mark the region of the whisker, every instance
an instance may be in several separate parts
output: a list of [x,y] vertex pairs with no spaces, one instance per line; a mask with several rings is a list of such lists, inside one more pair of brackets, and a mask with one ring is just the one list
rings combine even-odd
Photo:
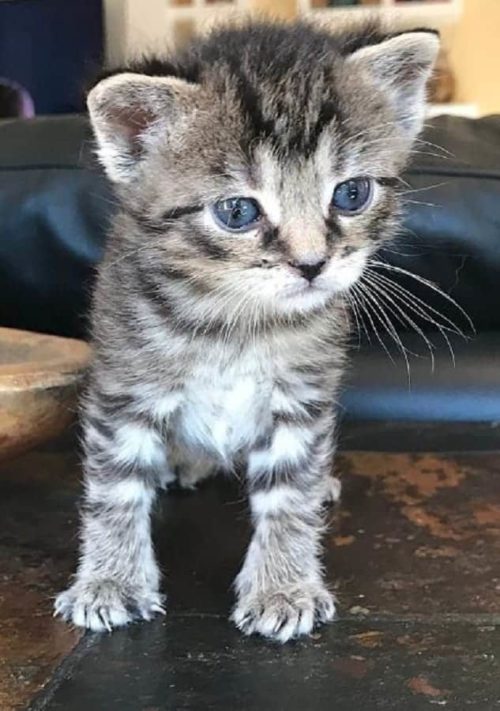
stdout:
[[[403,301],[408,298],[408,305],[424,318],[437,326],[440,326],[448,331],[466,339],[466,336],[456,323],[436,309],[428,304],[398,283],[391,280],[385,276],[372,271],[369,274],[371,278],[375,279],[391,291],[394,295],[399,297]],[[444,324],[439,323],[434,316],[443,320]]]
[[422,139],[421,137],[417,137],[414,142],[422,145],[426,145],[437,150],[441,151],[445,155],[442,157],[453,158],[457,158],[456,154],[455,154],[444,147],[440,145],[427,140]]
[[342,301],[344,308],[346,302],[350,312],[351,312],[354,318],[357,336],[358,336],[358,342],[357,347],[359,351],[361,344],[361,327],[358,314],[358,310],[354,296],[355,295],[351,293],[347,292],[342,296],[344,297]]
[[373,333],[391,361],[394,365],[394,361],[392,356],[386,345],[381,337],[373,319],[372,314],[371,305],[366,303],[365,299],[366,295],[361,288],[362,286],[360,282],[356,286],[359,290],[359,299],[362,306],[372,328]]
[[417,188],[411,188],[407,190],[398,191],[398,195],[404,196],[409,194],[413,194],[427,191],[442,187],[449,185],[449,181],[445,181],[443,182]]
[[377,260],[370,260],[368,265],[377,267],[405,275],[413,279],[419,283],[425,286],[440,296],[461,313],[474,335],[476,332],[474,325],[470,317],[464,309],[448,294],[441,289],[433,282],[419,275],[413,273],[401,267],[388,264],[385,262]]
[[[404,345],[395,327],[380,301],[374,295],[370,294],[370,297],[377,308],[383,316],[385,323],[387,327],[387,331],[403,356],[405,362],[409,387],[411,384],[411,374],[410,365],[408,357],[408,350]],[[369,290],[367,283],[366,282],[361,284],[368,296]],[[390,361],[394,362],[392,357]]]
[[[372,288],[378,292],[379,296],[387,300],[386,306],[400,324],[407,327],[410,326],[422,339],[427,346],[431,360],[431,370],[434,371],[434,346],[424,332],[418,325],[402,308],[399,304],[378,286],[372,283]],[[412,353],[415,357],[418,354]]]
[[[369,330],[367,327],[363,317],[363,312],[358,293],[357,292],[357,286],[356,284],[351,287],[350,294],[352,298],[353,302],[356,306],[356,308],[363,331],[367,339],[370,344],[372,343]],[[360,333],[361,336],[361,330]]]
[[443,205],[440,205],[428,202],[414,200],[408,199],[404,199],[405,204],[410,204],[427,207],[443,209]]
[[[466,338],[462,330],[449,318],[411,292],[387,277],[371,270],[365,275],[366,279],[370,280],[374,288],[378,288],[379,294],[385,298],[390,299],[393,305],[404,317],[409,324],[410,318],[408,311],[403,312],[403,307],[435,326],[445,341],[449,350],[454,365],[455,363],[455,353],[448,335],[450,333]],[[411,325],[416,331],[416,324],[411,318]],[[423,332],[419,327],[418,333],[426,339]]]

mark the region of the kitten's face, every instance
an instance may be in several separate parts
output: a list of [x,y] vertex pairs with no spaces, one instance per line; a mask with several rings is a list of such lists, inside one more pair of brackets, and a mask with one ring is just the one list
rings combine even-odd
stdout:
[[[160,224],[171,205],[186,205],[191,213],[174,219],[168,233],[155,248],[156,260],[165,260],[181,269],[197,293],[227,294],[228,301],[241,302],[267,313],[287,313],[321,308],[358,279],[371,252],[393,232],[396,221],[396,198],[390,177],[396,174],[396,162],[384,148],[384,142],[372,139],[375,148],[362,155],[367,142],[345,142],[343,152],[335,131],[331,129],[322,136],[315,151],[308,158],[298,155],[282,156],[272,144],[262,141],[254,146],[251,160],[226,153],[224,174],[210,172],[211,160],[188,160],[196,151],[188,148],[176,159],[177,175],[171,168],[167,177],[151,186],[148,201],[151,218]],[[210,142],[209,126],[192,131]],[[162,161],[158,160],[154,175],[160,175]],[[177,186],[173,197],[172,184]]]
[[[358,280],[369,256],[385,240],[393,236],[398,223],[398,201],[395,186],[421,122],[423,90],[423,53],[430,68],[437,45],[434,36],[417,32],[406,44],[398,38],[386,41],[382,53],[371,45],[346,58],[333,57],[327,71],[290,72],[281,83],[253,75],[249,64],[245,81],[253,79],[250,106],[247,86],[229,72],[207,70],[200,85],[187,84],[183,80],[122,75],[105,80],[93,90],[89,102],[100,146],[100,155],[111,177],[121,186],[131,236],[142,248],[136,252],[144,270],[151,264],[158,273],[164,265],[168,288],[202,319],[239,312],[255,318],[270,314],[286,315],[320,309],[339,296]],[[114,96],[114,117],[122,117],[128,103],[136,106],[135,121],[120,145],[109,131],[110,96]],[[394,84],[394,67],[404,60],[407,68],[400,87]],[[141,151],[140,161],[123,151],[132,140]],[[375,81],[369,69],[385,59],[379,82]],[[418,68],[411,73],[408,58],[413,58]]]

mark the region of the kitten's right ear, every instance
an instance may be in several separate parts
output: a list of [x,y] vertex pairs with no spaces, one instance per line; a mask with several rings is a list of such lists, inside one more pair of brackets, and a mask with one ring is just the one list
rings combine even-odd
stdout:
[[98,145],[98,156],[110,179],[119,183],[128,183],[136,177],[141,160],[162,136],[167,136],[179,117],[189,111],[193,98],[199,87],[174,77],[156,77],[131,73],[123,73],[106,78],[99,83],[88,93],[87,102],[92,124]]
[[378,87],[382,88],[389,98],[393,106],[395,119],[407,133],[409,139],[413,140],[422,127],[425,111],[425,88],[432,71],[440,46],[439,35],[431,30],[415,30],[400,33],[376,44],[365,46],[351,54],[346,60],[348,66],[356,72],[361,71]]

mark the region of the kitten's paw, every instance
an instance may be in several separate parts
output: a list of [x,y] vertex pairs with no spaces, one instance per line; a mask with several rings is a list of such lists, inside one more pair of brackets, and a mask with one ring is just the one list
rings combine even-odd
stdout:
[[325,503],[335,503],[339,501],[341,497],[342,488],[342,484],[340,479],[336,477],[328,475],[327,479],[327,483],[325,495],[324,500]]
[[284,643],[293,638],[311,633],[316,624],[324,623],[333,620],[335,613],[334,596],[321,585],[304,585],[276,592],[262,593],[255,595],[242,595],[233,611],[231,619],[242,632],[247,635],[257,633],[279,642]]
[[80,627],[84,627],[94,631],[112,631],[113,628],[123,626],[135,620],[151,620],[157,613],[165,614],[162,597],[158,592],[125,584],[111,580],[77,580],[71,587],[57,596],[54,607],[54,616],[60,616],[66,621]]

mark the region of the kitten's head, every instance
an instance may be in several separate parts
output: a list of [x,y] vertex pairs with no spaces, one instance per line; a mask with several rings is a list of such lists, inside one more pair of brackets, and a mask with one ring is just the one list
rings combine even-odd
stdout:
[[160,280],[165,275],[164,292],[180,300],[199,318],[232,312],[286,315],[320,309],[358,280],[369,255],[396,232],[399,219],[398,176],[404,167],[423,120],[426,84],[440,44],[436,34],[426,29],[387,36],[373,26],[331,34],[306,25],[256,25],[220,30],[168,61],[149,60],[101,80],[89,94],[88,103],[101,161],[122,199],[127,238],[141,248],[129,252],[145,274],[149,270]]

